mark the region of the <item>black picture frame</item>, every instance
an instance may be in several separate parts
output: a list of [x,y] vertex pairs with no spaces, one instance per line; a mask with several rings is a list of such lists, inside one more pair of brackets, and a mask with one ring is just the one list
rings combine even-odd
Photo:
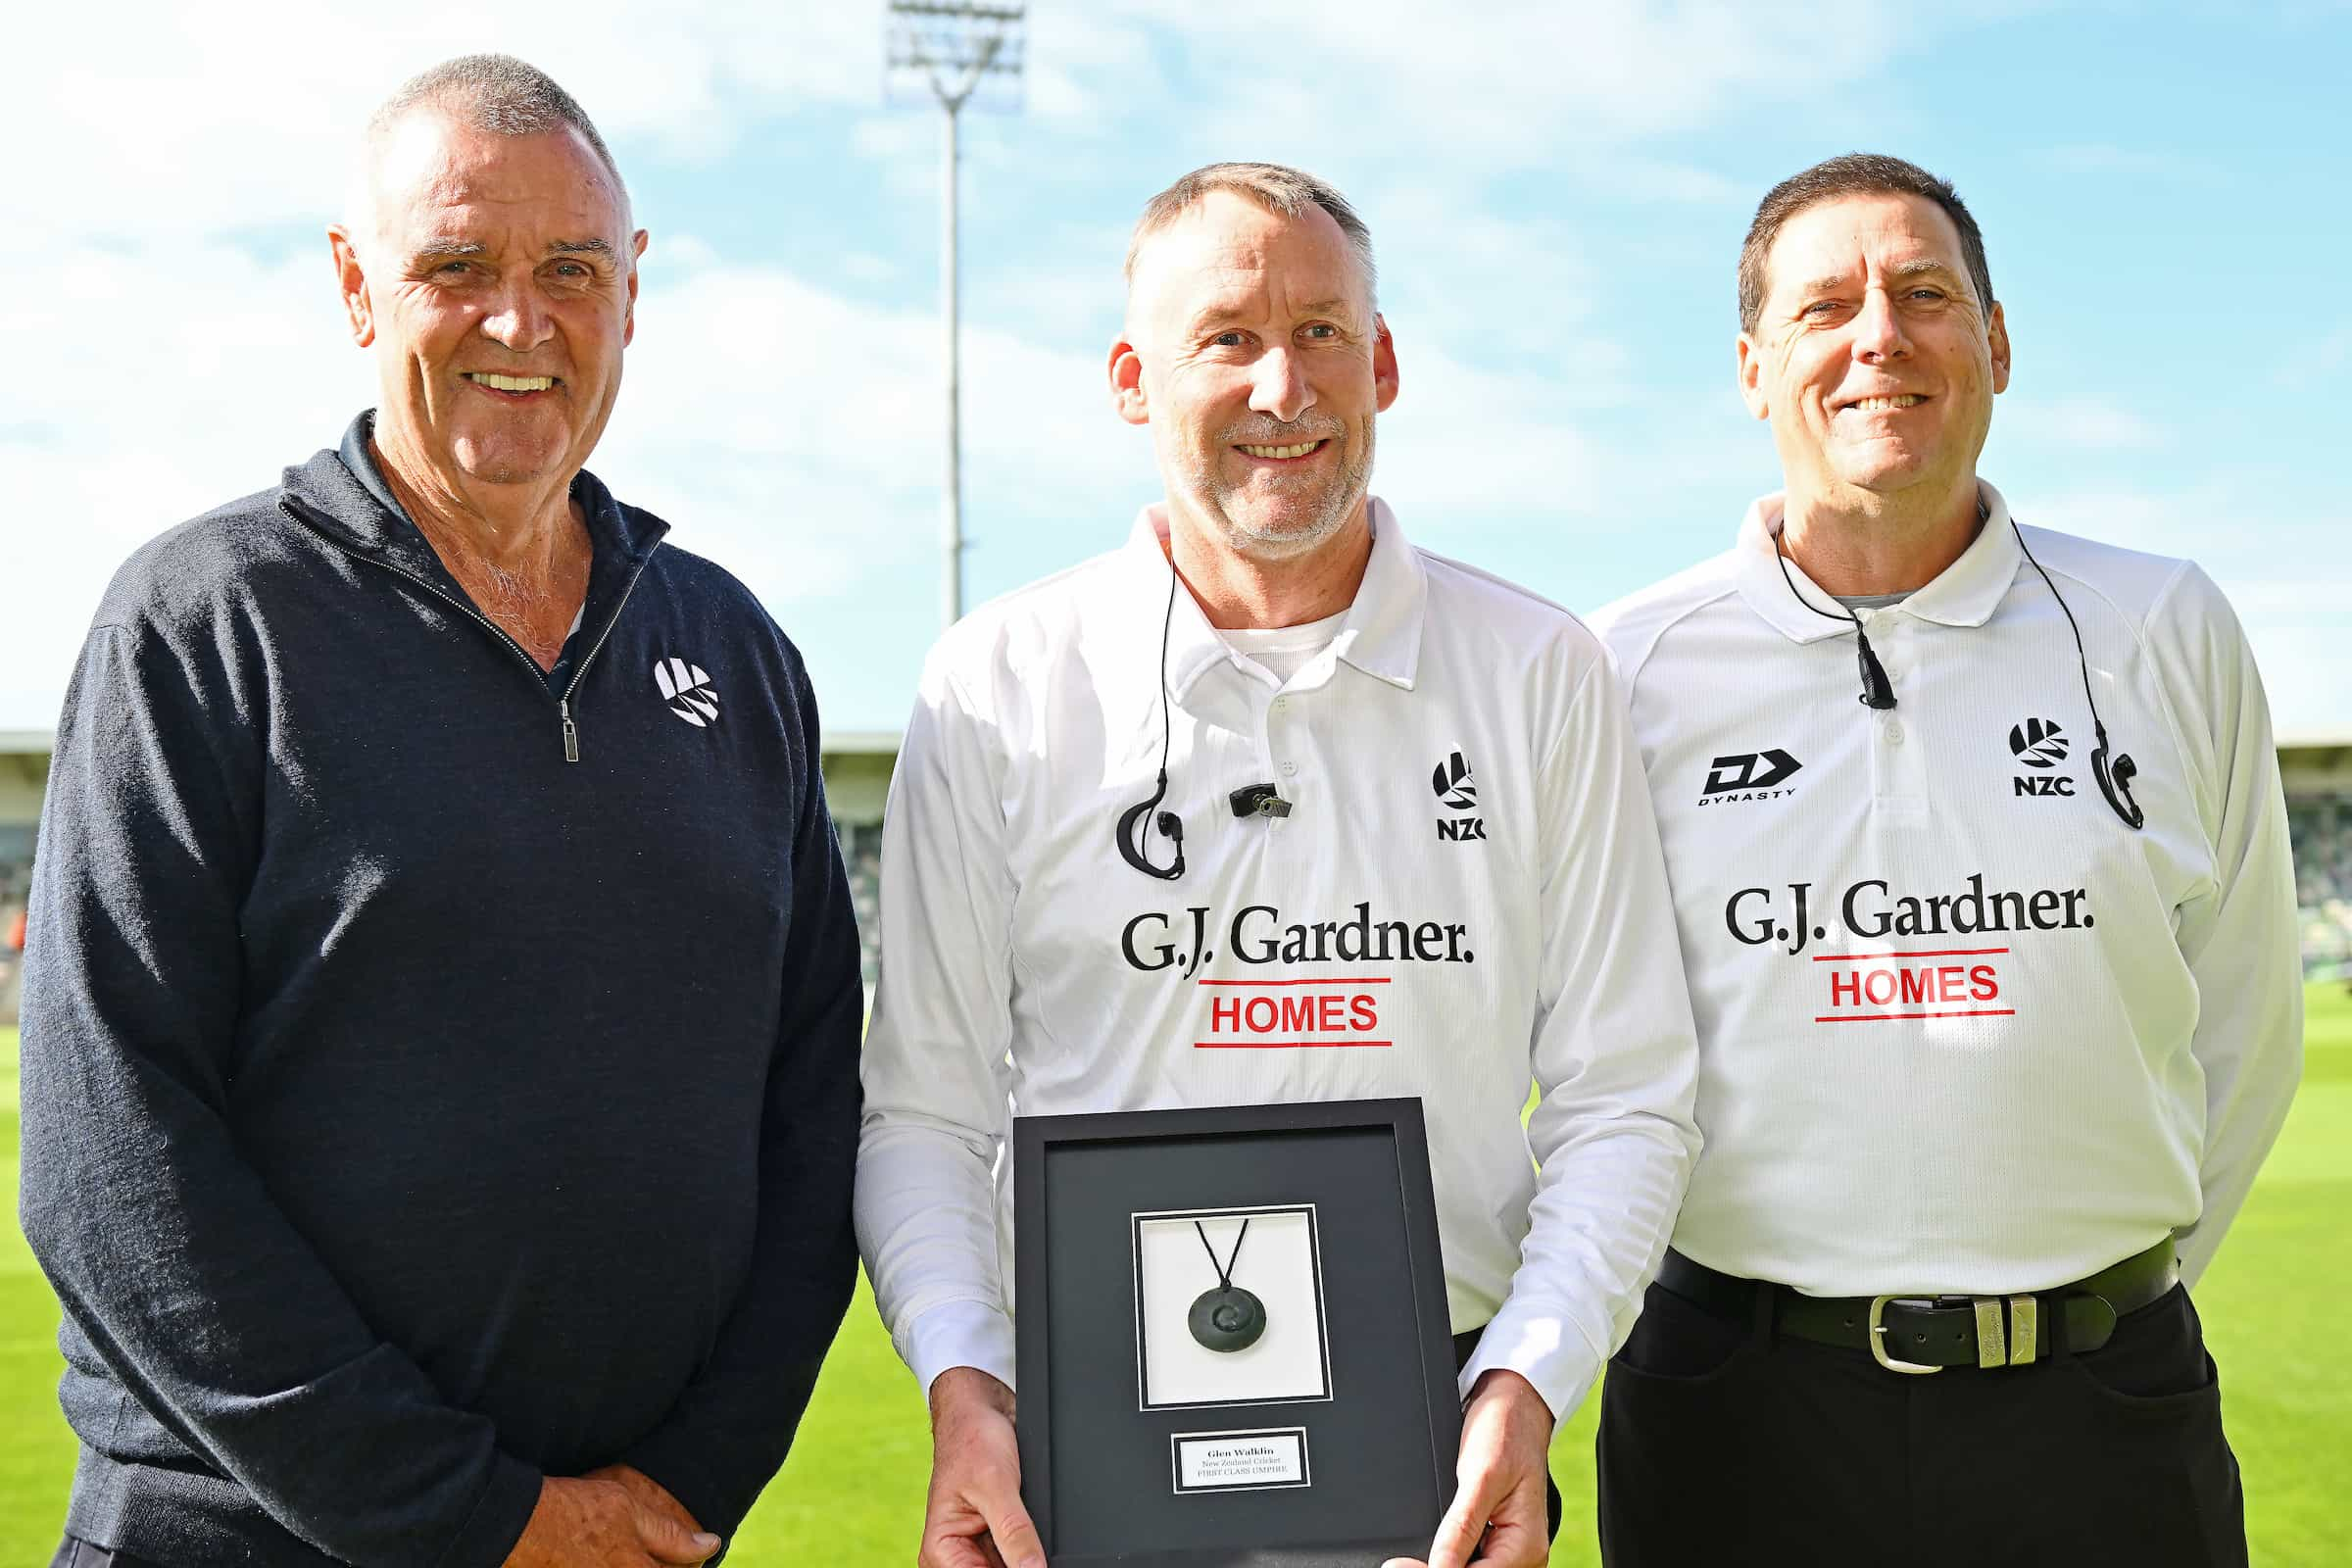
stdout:
[[[1424,1556],[1452,1493],[1461,1415],[1422,1102],[1414,1098],[1014,1118],[1012,1131],[1018,1426],[1023,1499],[1056,1568],[1374,1568],[1389,1556]],[[1313,1204],[1316,1286],[1327,1361],[1323,1396],[1147,1407],[1140,1396],[1142,1287],[1138,1220],[1168,1212],[1286,1208]],[[1298,1462],[1312,1484],[1187,1488],[1181,1441],[1255,1434],[1286,1446],[1296,1433]]]

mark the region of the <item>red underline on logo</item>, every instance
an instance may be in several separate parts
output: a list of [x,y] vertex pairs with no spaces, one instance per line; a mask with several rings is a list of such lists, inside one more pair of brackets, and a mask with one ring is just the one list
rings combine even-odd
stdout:
[[1952,1017],[2007,1016],[2015,1014],[2015,1008],[1857,1015],[1816,1015],[1815,1022],[1876,1021],[1906,1020]]
[[1391,977],[1377,977],[1355,978],[1336,977],[1325,979],[1248,980],[1238,979],[1201,979],[1196,983],[1204,986],[1250,987],[1315,986],[1348,986],[1384,984],[1391,983]]
[[1890,958],[1912,958],[1968,956],[2005,955],[2012,951],[2006,948],[1967,950],[1936,950],[1903,953],[1834,955],[1815,955],[1812,961],[1866,961]]
[[1262,1050],[1327,1048],[1391,1048],[1394,1042],[1387,1040],[1312,1040],[1268,1042],[1245,1041],[1219,1042],[1196,1041],[1195,1048],[1204,1050]]

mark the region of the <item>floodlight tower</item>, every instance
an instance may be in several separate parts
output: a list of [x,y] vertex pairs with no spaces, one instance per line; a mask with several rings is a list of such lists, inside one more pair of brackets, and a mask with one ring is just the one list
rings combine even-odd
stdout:
[[958,130],[960,112],[983,85],[1004,90],[1016,105],[1022,74],[1026,5],[978,0],[887,0],[888,69],[894,78],[910,76],[926,85],[943,112],[942,175],[942,304],[945,336],[946,444],[942,514],[945,565],[943,587],[943,623],[951,624],[960,616],[962,605],[962,552],[959,404]]

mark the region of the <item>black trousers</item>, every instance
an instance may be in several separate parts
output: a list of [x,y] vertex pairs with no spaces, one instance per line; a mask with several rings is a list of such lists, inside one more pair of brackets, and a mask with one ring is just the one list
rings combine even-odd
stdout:
[[1774,1335],[1766,1291],[1749,1322],[1730,1322],[1656,1285],[1626,1345],[1607,1369],[1597,1446],[1601,1560],[1612,1568],[1680,1568],[1692,1564],[1997,1564],[2006,1567],[2244,1568],[2247,1560],[2239,1472],[2222,1429],[2218,1379],[2184,1288],[2122,1318],[2106,1346],[2019,1367],[1906,1375],[1879,1367],[1869,1354]]
[[[1562,1523],[1563,1502],[1556,1484],[1547,1472],[1545,1477],[1547,1517],[1550,1539],[1556,1541]],[[1465,1366],[1476,1351],[1483,1330],[1472,1330],[1453,1337],[1453,1349],[1457,1370]]]

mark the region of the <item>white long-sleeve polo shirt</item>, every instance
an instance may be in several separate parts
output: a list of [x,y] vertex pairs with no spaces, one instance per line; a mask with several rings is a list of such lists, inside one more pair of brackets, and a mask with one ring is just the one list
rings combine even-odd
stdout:
[[[897,766],[884,829],[881,982],[864,1056],[865,1113],[855,1200],[860,1246],[893,1340],[924,1387],[956,1364],[1013,1381],[1009,1115],[1419,1096],[1426,1116],[1452,1326],[1488,1329],[1461,1386],[1496,1365],[1524,1374],[1564,1420],[1628,1329],[1662,1252],[1691,1155],[1695,1048],[1650,806],[1606,653],[1573,615],[1519,589],[1410,546],[1391,511],[1375,499],[1371,560],[1336,638],[1284,684],[1229,649],[1187,592],[1176,593],[1167,653],[1168,800],[1184,823],[1185,876],[1162,883],[1125,864],[1113,839],[1120,813],[1152,794],[1162,749],[1161,637],[1171,581],[1161,509],[1147,509],[1125,547],[981,609],[946,634],[931,655]],[[1228,792],[1262,780],[1295,804],[1288,818],[1235,817]],[[1532,1078],[1543,1095],[1530,1124],[1520,1120]]]
[[2092,776],[2093,725],[2065,611],[2024,554],[2003,498],[1984,484],[1985,523],[1952,566],[1898,604],[1860,612],[1898,700],[1891,710],[1861,707],[1854,632],[1824,591],[1776,555],[1782,497],[1757,502],[1731,552],[1605,610],[1595,620],[1621,666],[1665,845],[1701,1044],[1700,1124],[1707,1139],[1675,1233],[1676,1248],[1711,1267],[1826,1296],[2037,1290],[2080,1278],[2176,1233],[2188,1279],[2207,1265],[2280,1126],[2301,1066],[2301,991],[2284,808],[2267,709],[2249,649],[2222,594],[2196,566],[2033,528],[2025,539],[2074,613],[2111,748],[2135,760],[2142,831],[2113,812]]

